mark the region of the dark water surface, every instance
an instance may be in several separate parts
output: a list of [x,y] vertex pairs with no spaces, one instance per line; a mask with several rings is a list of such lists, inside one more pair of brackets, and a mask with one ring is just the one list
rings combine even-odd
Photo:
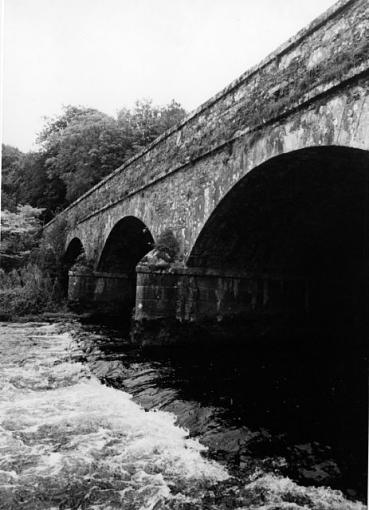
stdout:
[[35,323],[0,325],[0,509],[198,509],[317,509],[363,509],[366,496],[367,417],[367,362],[365,348],[340,341],[263,343],[245,348],[185,348],[145,351],[132,347],[119,330],[72,322],[55,324]]

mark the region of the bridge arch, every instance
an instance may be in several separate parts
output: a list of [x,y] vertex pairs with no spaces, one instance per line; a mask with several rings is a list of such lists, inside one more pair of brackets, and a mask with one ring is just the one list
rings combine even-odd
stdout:
[[[252,273],[263,279],[267,276],[280,278],[281,287],[286,286],[285,277],[290,280],[301,278],[316,287],[309,298],[318,309],[331,312],[331,318],[338,310],[353,313],[363,295],[358,288],[364,274],[368,275],[369,175],[369,151],[337,146],[316,146],[287,153],[274,157],[255,168],[237,182],[218,204],[207,220],[195,242],[187,260],[187,267],[211,269],[221,274],[228,271]],[[295,299],[296,288],[292,293],[292,302]]]
[[85,250],[80,238],[74,236],[70,241],[62,258],[63,271],[62,272],[62,287],[65,294],[68,292],[68,275],[69,271],[74,264],[81,255],[85,254]]
[[[316,220],[320,219],[324,222],[323,212],[331,212],[328,219],[332,221],[334,212],[341,217],[340,232],[336,232],[342,240],[342,248],[344,248],[343,237],[351,234],[356,225],[349,222],[352,217],[345,213],[355,210],[358,223],[368,212],[366,202],[368,196],[369,162],[369,151],[353,148],[337,146],[315,146],[284,153],[271,158],[254,168],[239,180],[218,203],[206,220],[187,258],[187,265],[191,267],[230,267],[239,268],[245,259],[235,253],[238,248],[248,246],[251,251],[252,247],[248,241],[253,233],[273,229],[274,224],[284,222],[284,237],[291,234],[293,228],[297,237],[301,237],[296,229],[303,226],[301,215],[315,212]],[[276,212],[283,213],[283,217],[275,217]],[[267,265],[265,252],[262,264]],[[339,204],[346,206],[345,210],[338,208]],[[361,202],[355,201],[355,197],[360,197]],[[299,216],[293,216],[298,209]],[[329,238],[327,229],[325,239]],[[326,209],[318,209],[319,205]]]
[[99,259],[95,273],[96,282],[93,299],[101,304],[105,303],[105,307],[111,314],[129,318],[135,303],[137,278],[135,268],[144,255],[151,250],[154,242],[152,234],[143,222],[135,216],[125,216],[114,225],[107,237]]
[[100,256],[97,268],[98,271],[112,273],[134,273],[137,264],[145,254],[151,250],[154,243],[153,236],[145,224],[139,219],[134,216],[126,216],[117,222],[111,230],[106,240]]
[[85,252],[83,245],[81,241],[78,237],[74,237],[69,243],[66,250],[64,255],[63,258],[64,263],[68,265],[73,265],[79,256]]

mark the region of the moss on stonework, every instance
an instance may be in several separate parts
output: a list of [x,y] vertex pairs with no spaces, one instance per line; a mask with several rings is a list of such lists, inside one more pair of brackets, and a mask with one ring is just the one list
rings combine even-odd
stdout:
[[367,57],[369,53],[369,39],[364,39],[358,45],[343,52],[338,52],[328,61],[321,62],[313,68],[308,71],[305,67],[296,74],[288,73],[294,76],[293,82],[285,84],[283,88],[274,93],[268,98],[268,91],[271,86],[271,82],[278,82],[278,74],[271,77],[266,82],[265,86],[266,94],[259,90],[255,90],[255,97],[248,97],[247,103],[252,105],[248,112],[246,103],[243,114],[247,120],[250,127],[266,122],[291,110],[291,107],[296,106],[301,99],[308,91],[325,84],[329,84],[330,82],[343,80],[350,70],[358,66],[367,61]]

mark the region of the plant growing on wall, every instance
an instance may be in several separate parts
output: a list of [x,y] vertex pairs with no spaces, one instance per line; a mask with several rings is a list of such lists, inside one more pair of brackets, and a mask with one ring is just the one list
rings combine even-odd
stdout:
[[169,262],[173,262],[178,254],[179,252],[179,244],[176,238],[173,233],[170,229],[165,229],[160,235],[157,240],[155,244],[155,248],[157,252],[158,256]]
[[160,235],[154,245],[153,250],[146,254],[140,263],[154,269],[166,269],[179,259],[180,247],[178,241],[171,229],[165,229]]
[[75,262],[71,268],[69,269],[72,271],[76,271],[79,273],[83,273],[88,274],[93,272],[93,262],[86,259],[85,253],[81,253],[77,258]]

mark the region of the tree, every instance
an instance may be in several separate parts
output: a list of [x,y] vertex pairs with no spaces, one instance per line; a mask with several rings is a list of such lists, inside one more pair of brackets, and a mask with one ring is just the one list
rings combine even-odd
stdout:
[[15,213],[4,209],[1,214],[1,265],[7,268],[15,261],[24,261],[31,252],[32,249],[37,245],[38,239],[37,235],[40,231],[41,226],[39,217],[42,213],[42,209],[34,208],[29,205],[18,205]]
[[61,206],[66,205],[66,188],[64,182],[57,176],[50,176],[47,171],[47,167],[46,162],[47,156],[40,152],[30,152],[24,155],[21,171],[21,175],[18,194],[18,202],[22,204],[29,204],[37,208],[41,208],[45,211],[41,215],[41,220],[48,221]]
[[45,164],[45,155],[40,152],[33,152],[23,153],[14,147],[2,145],[2,199],[1,204],[2,208],[12,212],[17,211],[17,204],[29,204],[34,207],[45,209],[40,218],[44,221],[50,220],[53,215],[61,206],[66,205],[65,196],[66,192],[64,183],[57,177],[49,177],[47,173],[47,168]]
[[184,118],[186,112],[178,103],[173,100],[169,105],[162,107],[153,106],[152,101],[148,99],[145,99],[140,101],[136,101],[134,109],[131,111],[125,108],[118,111],[118,123],[120,127],[129,141],[131,155],[141,150],[165,131],[176,124]]
[[14,147],[8,145],[2,144],[2,209],[7,209],[14,212],[16,209],[16,205],[18,201],[19,181],[21,177],[21,171],[24,155],[21,151]]
[[3,146],[2,164],[3,180],[3,207],[15,213],[17,204],[29,204],[34,207],[45,209],[40,218],[46,222],[61,209],[77,198],[143,148],[166,130],[184,118],[185,110],[174,100],[168,105],[161,107],[154,106],[150,100],[137,101],[133,110],[124,109],[120,110],[116,119],[95,109],[79,106],[66,106],[60,115],[46,120],[45,125],[37,140],[40,146],[40,151],[25,154],[12,146]]
[[127,151],[127,145],[124,137],[115,119],[94,109],[78,107],[66,106],[61,116],[48,123],[39,137],[45,159],[45,164],[49,178],[60,178],[66,186],[66,200],[71,202],[120,165],[124,159]]
[[180,104],[173,99],[169,104],[165,106],[160,108],[160,114],[159,118],[160,122],[160,129],[161,133],[174,126],[183,120],[187,114],[186,110],[182,108]]

